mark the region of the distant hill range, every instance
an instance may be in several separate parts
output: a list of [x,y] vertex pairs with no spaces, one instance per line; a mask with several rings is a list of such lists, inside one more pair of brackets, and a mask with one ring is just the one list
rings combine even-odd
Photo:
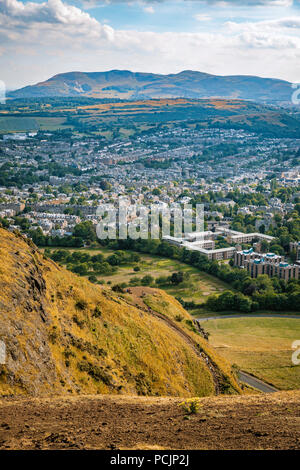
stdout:
[[219,76],[193,71],[183,71],[177,74],[166,75],[147,73],[135,73],[130,71],[112,70],[113,71],[88,73],[80,72],[73,72],[58,74],[47,80],[9,93],[10,98],[72,97],[83,96],[97,98],[136,99],[171,98],[181,97],[194,99],[215,97],[222,98],[236,98],[261,102],[274,103],[291,102],[291,83],[283,80],[242,75],[232,76]]

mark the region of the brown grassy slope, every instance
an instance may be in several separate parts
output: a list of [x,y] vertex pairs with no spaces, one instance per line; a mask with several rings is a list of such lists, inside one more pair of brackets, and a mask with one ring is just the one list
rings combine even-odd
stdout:
[[[58,266],[50,260],[46,260],[33,244],[0,228],[0,338],[7,344],[7,364],[0,367],[0,395],[25,393],[37,396],[72,393],[118,393],[152,395],[187,396],[206,396],[216,393],[215,377],[205,359],[204,353],[206,348],[218,372],[222,391],[233,393],[240,391],[229,369],[200,336],[192,333],[199,345],[200,354],[194,345],[167,323],[153,314],[131,304],[129,298],[124,298],[91,283]],[[156,303],[161,295],[166,314],[174,309],[179,309],[184,317],[189,316],[175,300],[165,294],[155,291]]]
[[110,396],[85,396],[50,398],[28,398],[0,399],[0,449],[221,449],[299,449],[300,439],[299,421],[300,417],[300,391],[263,395],[201,398],[199,413],[188,416],[180,404],[183,399],[173,398]]

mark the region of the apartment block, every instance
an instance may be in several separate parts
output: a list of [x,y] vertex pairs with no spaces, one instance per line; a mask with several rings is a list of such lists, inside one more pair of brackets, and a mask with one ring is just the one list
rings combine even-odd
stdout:
[[293,279],[299,279],[300,265],[291,265],[285,262],[275,263],[268,261],[270,260],[261,259],[257,259],[245,260],[244,265],[251,277],[255,278],[261,274],[265,274],[271,277],[277,277],[286,281]]
[[241,243],[252,243],[253,240],[264,240],[268,242],[269,244],[273,239],[274,241],[274,237],[267,235],[259,233],[244,233],[239,232],[235,233],[228,233],[227,238],[228,243],[232,243],[236,244]]
[[244,267],[245,265],[245,261],[258,260],[264,260],[270,263],[276,264],[284,261],[284,257],[277,255],[273,253],[258,253],[253,250],[253,248],[247,250],[236,251],[234,254],[234,265],[238,267]]

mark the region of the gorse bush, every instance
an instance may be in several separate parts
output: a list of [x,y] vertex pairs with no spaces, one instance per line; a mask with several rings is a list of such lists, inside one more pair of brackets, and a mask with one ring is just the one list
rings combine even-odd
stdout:
[[199,398],[192,398],[180,403],[180,405],[184,410],[186,413],[191,414],[197,414],[202,406]]
[[78,300],[75,304],[75,308],[82,311],[86,309],[88,305],[86,301],[84,300]]

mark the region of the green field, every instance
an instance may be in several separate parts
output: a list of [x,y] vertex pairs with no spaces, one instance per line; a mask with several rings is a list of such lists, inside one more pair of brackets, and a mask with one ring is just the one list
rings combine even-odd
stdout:
[[291,346],[295,340],[300,340],[300,319],[268,318],[238,318],[234,319],[227,319],[207,320],[201,324],[210,334],[209,342],[216,348],[218,352],[232,364],[236,364],[241,369],[252,374],[282,390],[287,390],[300,388],[300,366],[296,366],[292,364],[291,356],[294,351]]
[[[41,130],[47,130],[52,131],[57,130],[64,127],[65,118],[63,117],[13,117],[4,117],[0,116],[0,132],[27,132]],[[73,127],[68,125],[67,127]]]
[[16,132],[20,131],[24,132],[31,131],[37,131],[39,128],[37,121],[35,118],[27,117],[0,117],[0,132]]

